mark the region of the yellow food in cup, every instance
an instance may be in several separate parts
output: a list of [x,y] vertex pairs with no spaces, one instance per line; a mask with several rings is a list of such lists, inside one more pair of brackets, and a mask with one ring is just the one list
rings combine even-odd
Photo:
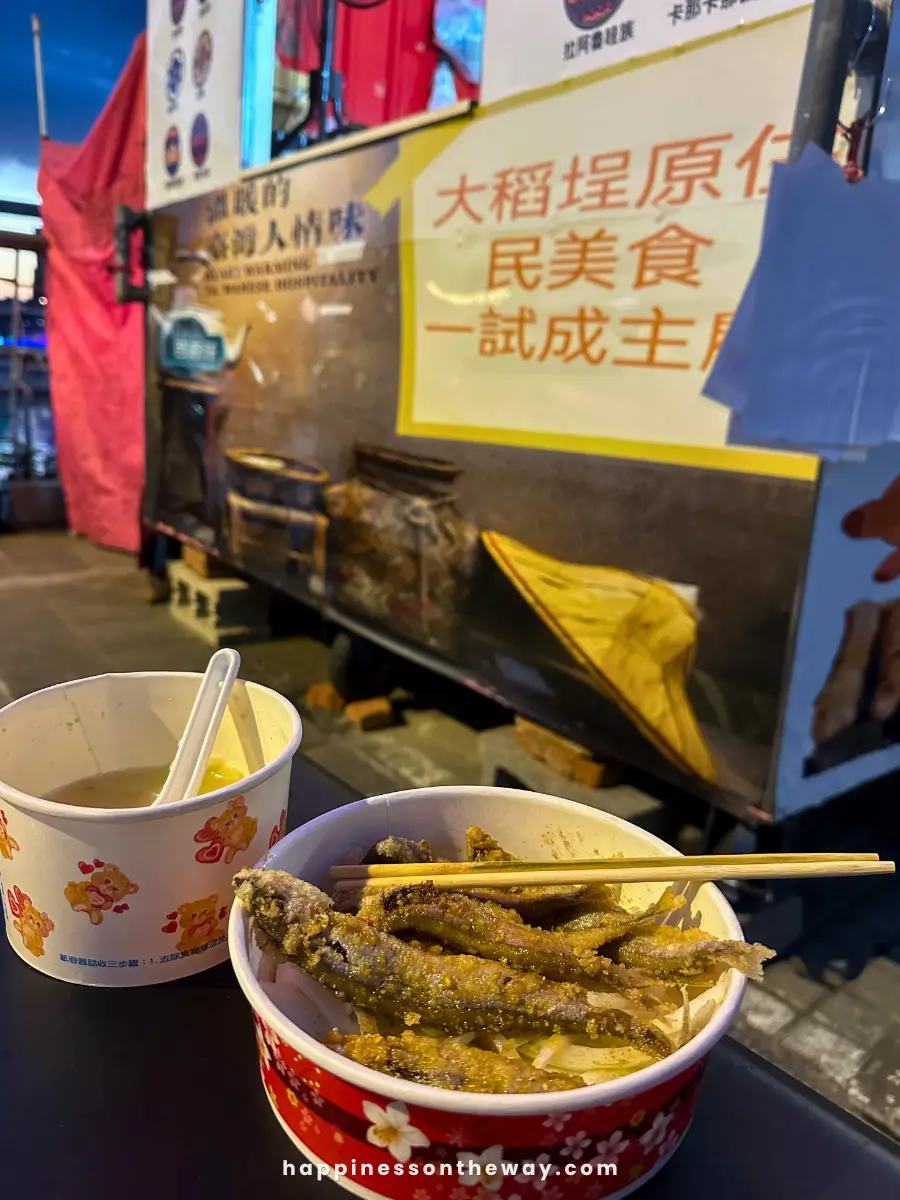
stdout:
[[[98,774],[73,781],[47,793],[46,798],[54,802],[79,807],[113,809],[141,807],[149,806],[158,796],[170,771],[170,763],[156,767],[136,767]],[[205,795],[239,782],[244,776],[243,771],[217,758],[212,758],[207,767],[197,795]]]

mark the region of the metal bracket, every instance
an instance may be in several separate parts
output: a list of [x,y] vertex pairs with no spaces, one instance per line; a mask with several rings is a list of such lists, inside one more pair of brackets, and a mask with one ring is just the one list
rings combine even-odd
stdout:
[[[117,304],[146,303],[150,300],[151,288],[147,281],[147,273],[151,260],[150,238],[151,234],[151,221],[148,212],[134,210],[122,205],[117,205],[115,215],[115,259],[108,269],[115,275],[115,299]],[[139,282],[132,281],[132,239],[137,232],[144,234],[141,258],[141,278]]]

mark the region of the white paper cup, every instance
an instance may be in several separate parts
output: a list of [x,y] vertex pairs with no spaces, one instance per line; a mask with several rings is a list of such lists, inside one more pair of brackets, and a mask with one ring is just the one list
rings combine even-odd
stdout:
[[228,955],[226,936],[233,872],[256,861],[284,834],[292,758],[302,739],[301,721],[294,707],[275,691],[250,683],[237,683],[212,754],[245,773],[240,782],[191,800],[166,806],[123,809],[76,808],[39,798],[55,789],[88,776],[122,769],[157,767],[172,761],[202,676],[188,673],[136,673],[106,675],[62,684],[20,699],[0,710],[0,883],[7,936],[14,951],[34,968],[58,979],[96,986],[135,986],[182,978],[222,962]]

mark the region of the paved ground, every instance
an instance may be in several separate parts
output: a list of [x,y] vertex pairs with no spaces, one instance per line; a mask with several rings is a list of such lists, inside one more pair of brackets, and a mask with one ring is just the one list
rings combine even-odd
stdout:
[[[760,985],[751,985],[735,1031],[739,1039],[820,1091],[900,1138],[900,879],[882,879],[811,883],[740,896],[738,905],[749,936],[778,947],[783,953]],[[148,585],[131,558],[110,553],[67,535],[45,534],[0,537],[0,703],[63,680],[114,670],[203,669],[209,648],[171,619],[165,607],[148,604]],[[438,713],[417,713],[405,729],[370,735],[349,734],[344,722],[318,714],[305,724],[304,751],[361,793],[479,778],[478,737],[469,728]],[[897,779],[888,779],[796,820],[787,828],[785,849],[866,849],[900,860]],[[241,646],[244,676],[278,689],[299,704],[308,685],[328,677],[328,650],[307,637],[282,637],[270,642]]]

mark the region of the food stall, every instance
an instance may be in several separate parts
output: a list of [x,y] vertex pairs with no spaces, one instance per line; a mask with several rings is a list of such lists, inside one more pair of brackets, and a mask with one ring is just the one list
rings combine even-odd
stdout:
[[[285,141],[258,96],[272,93],[271,58],[286,6],[254,5],[245,29],[216,10],[212,64],[197,56],[203,16],[175,20],[169,4],[149,4],[148,206],[153,292],[149,306],[146,523],[201,545],[243,572],[315,608],[331,621],[489,696],[572,739],[703,797],[745,822],[770,822],[896,766],[900,758],[884,722],[835,759],[832,728],[815,713],[839,640],[844,608],[807,569],[811,542],[833,559],[817,509],[815,457],[729,445],[727,411],[701,393],[757,255],[771,167],[788,154],[810,29],[810,8],[754,0],[753,21],[728,5],[648,17],[627,4],[564,5],[518,33],[513,3],[488,3],[479,106],[467,97],[366,130],[309,138],[305,150],[272,159],[263,148]],[[881,494],[867,466],[857,482],[859,504]],[[790,677],[800,614],[804,670]],[[856,562],[840,567],[847,584],[864,579]],[[319,107],[325,135],[337,119]]]

